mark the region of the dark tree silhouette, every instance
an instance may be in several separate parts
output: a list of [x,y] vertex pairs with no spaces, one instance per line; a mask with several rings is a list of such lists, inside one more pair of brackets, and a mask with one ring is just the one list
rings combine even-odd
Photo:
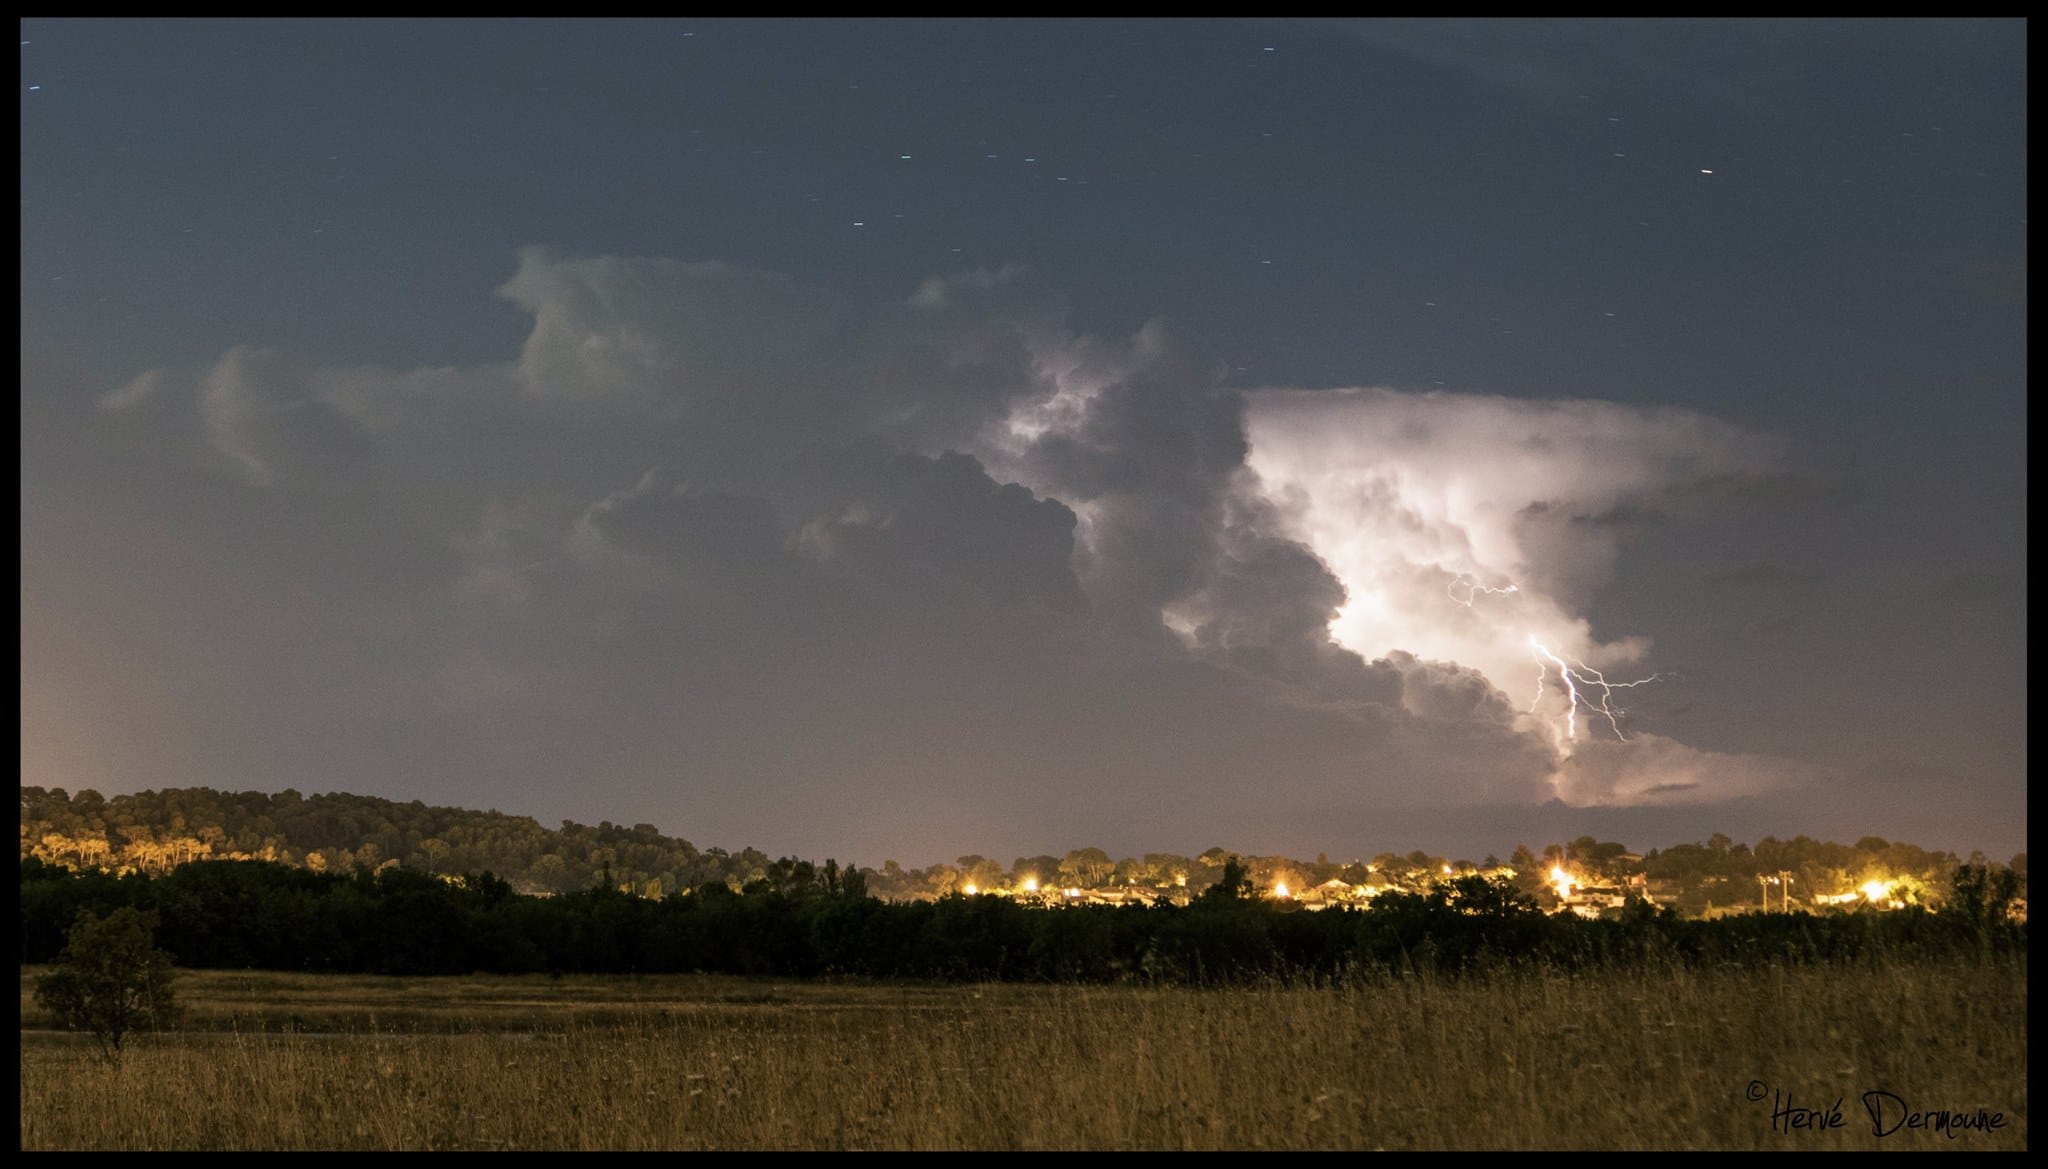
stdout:
[[38,980],[34,1000],[70,1029],[90,1031],[105,1058],[118,1062],[126,1036],[133,1031],[167,1025],[175,1020],[177,1009],[171,985],[175,977],[171,955],[155,947],[156,912],[122,907],[102,918],[83,911],[69,932],[55,971]]

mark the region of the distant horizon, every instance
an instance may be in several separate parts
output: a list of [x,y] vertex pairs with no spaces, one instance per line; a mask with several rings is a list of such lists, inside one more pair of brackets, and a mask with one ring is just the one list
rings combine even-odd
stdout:
[[[465,812],[502,815],[530,820],[547,830],[557,830],[562,821],[593,829],[603,822],[630,829],[645,824],[667,838],[685,842],[698,849],[718,848],[732,854],[751,849],[771,858],[791,858],[821,864],[828,859],[873,870],[892,860],[911,870],[955,864],[960,857],[979,856],[1006,866],[1021,858],[1064,855],[1080,848],[1100,848],[1117,859],[1163,854],[1194,858],[1216,847],[1241,857],[1278,857],[1310,864],[1320,854],[1335,864],[1366,863],[1381,855],[1405,855],[1420,850],[1449,861],[1480,864],[1489,854],[1504,863],[1516,848],[1525,845],[1535,852],[1590,836],[1604,843],[1621,843],[1638,855],[1688,844],[1704,845],[1715,835],[1728,836],[1735,847],[1751,848],[1766,838],[1787,841],[1803,836],[1824,843],[1850,846],[1871,837],[1967,859],[1975,853],[2001,865],[2028,852],[2024,846],[2006,853],[1977,845],[1965,847],[1893,833],[1867,832],[1839,837],[1808,832],[1773,830],[1747,835],[1718,828],[1695,837],[1647,843],[1605,831],[1555,830],[1563,834],[1533,836],[1474,851],[1434,848],[1432,841],[1416,840],[1399,847],[1391,845],[1337,853],[1328,848],[1273,850],[1235,847],[1230,841],[1213,841],[1185,851],[1156,845],[1113,848],[1096,841],[1068,841],[1035,848],[1006,848],[992,852],[969,847],[915,861],[891,855],[870,862],[845,850],[808,853],[705,838],[672,829],[654,821],[544,817],[500,807],[449,804],[355,791],[300,791],[301,798],[339,796]],[[223,788],[198,785],[178,788],[148,788],[135,792],[97,793],[107,799],[177,790],[204,790],[224,794],[252,792],[273,798],[297,789],[290,786],[269,790],[241,787]],[[24,784],[47,791],[64,790],[71,799],[94,787],[70,788]],[[1586,811],[1559,804],[1539,809],[1565,815]],[[1501,809],[1505,812],[1523,813],[1527,809]]]

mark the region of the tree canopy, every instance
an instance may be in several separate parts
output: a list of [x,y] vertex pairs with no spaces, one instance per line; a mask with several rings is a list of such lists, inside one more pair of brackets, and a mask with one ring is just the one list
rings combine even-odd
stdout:
[[158,913],[123,906],[101,916],[87,910],[80,913],[56,962],[56,969],[38,979],[34,995],[36,1003],[67,1028],[90,1032],[104,1055],[117,1061],[129,1033],[172,1024],[178,1012],[173,990],[173,956],[155,946]]

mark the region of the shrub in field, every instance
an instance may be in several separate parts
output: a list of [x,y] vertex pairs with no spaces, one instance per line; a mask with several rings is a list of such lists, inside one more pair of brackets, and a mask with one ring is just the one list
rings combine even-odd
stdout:
[[175,976],[171,955],[155,947],[156,913],[121,907],[102,918],[85,911],[71,929],[56,970],[37,981],[35,1002],[69,1028],[90,1031],[106,1058],[118,1061],[125,1037],[132,1031],[171,1024],[177,1011],[172,986]]

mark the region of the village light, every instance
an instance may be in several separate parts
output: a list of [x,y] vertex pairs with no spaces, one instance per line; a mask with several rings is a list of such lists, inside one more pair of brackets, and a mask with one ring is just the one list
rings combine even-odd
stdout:
[[978,894],[979,890],[976,884],[970,882],[963,886],[963,893],[968,896],[974,896]]
[[1277,882],[1273,891],[1273,896],[1280,899],[1287,899],[1290,895],[1287,885],[1283,882]]
[[1550,873],[1551,881],[1561,899],[1568,898],[1574,880],[1559,866],[1553,866]]
[[1029,876],[1025,878],[1022,887],[1024,892],[1029,893],[1036,893],[1039,889],[1039,883],[1035,876]]

